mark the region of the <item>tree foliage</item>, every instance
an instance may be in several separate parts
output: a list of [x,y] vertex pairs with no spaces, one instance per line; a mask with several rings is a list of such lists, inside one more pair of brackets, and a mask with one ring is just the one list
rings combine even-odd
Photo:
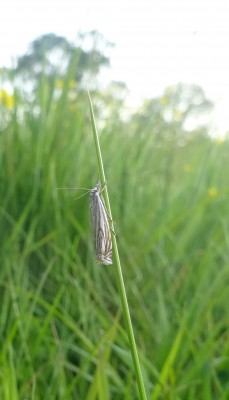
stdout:
[[128,88],[124,82],[112,82],[100,92],[97,77],[102,68],[109,66],[109,59],[106,54],[106,48],[113,46],[98,31],[92,31],[88,33],[79,33],[77,43],[73,43],[64,37],[51,33],[42,35],[31,42],[27,52],[19,57],[15,66],[12,70],[1,69],[1,77],[13,76],[15,81],[19,83],[19,96],[22,100],[23,110],[25,110],[25,105],[32,101],[37,114],[41,103],[43,108],[55,106],[56,99],[60,97],[67,98],[72,108],[76,106],[76,102],[79,97],[81,90],[90,87],[90,90],[94,90],[93,95],[95,109],[99,121],[104,121],[104,125],[109,125],[111,131],[122,130],[131,134],[140,136],[151,135],[158,136],[167,140],[175,135],[178,139],[182,137],[190,137],[193,133],[203,136],[207,136],[209,131],[209,117],[214,104],[207,98],[202,88],[197,85],[180,83],[175,86],[167,87],[162,95],[158,97],[146,99],[136,110],[128,106]]
[[213,109],[213,104],[206,96],[203,89],[199,85],[179,83],[175,86],[167,87],[161,97],[145,100],[141,107],[135,115],[133,115],[132,121],[135,132],[141,131],[142,127],[145,126],[145,132],[151,132],[157,135],[166,137],[171,136],[171,131],[174,131],[178,137],[189,134],[191,132],[196,132],[206,135],[209,129],[209,117],[210,113]]
[[[69,41],[65,37],[57,35],[53,33],[45,34],[39,37],[30,43],[28,50],[26,53],[18,58],[17,63],[13,71],[16,77],[26,81],[37,83],[43,74],[50,79],[54,77],[64,78],[68,68],[74,58],[75,60],[75,71],[74,78],[78,84],[82,81],[85,74],[95,76],[97,75],[102,67],[109,67],[109,58],[98,48],[101,47],[104,49],[112,44],[108,42],[96,31],[93,31],[80,36],[78,45]],[[89,43],[89,48],[85,51],[84,46],[85,42]]]

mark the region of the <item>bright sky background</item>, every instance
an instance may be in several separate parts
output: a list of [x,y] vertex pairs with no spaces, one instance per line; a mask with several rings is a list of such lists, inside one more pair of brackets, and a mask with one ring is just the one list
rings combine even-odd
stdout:
[[146,97],[152,97],[162,94],[165,87],[180,82],[193,83],[201,85],[209,98],[215,101],[216,105],[215,120],[219,134],[229,128],[229,0],[74,0],[7,0],[1,2],[0,29],[0,66],[9,64],[12,56],[23,54],[32,40],[42,34],[52,32],[65,36],[71,40],[75,39],[78,31],[89,31],[95,29],[102,33],[107,40],[115,43],[115,47],[110,54],[111,58],[112,69],[109,73],[110,80],[121,80],[125,82],[131,91],[134,100]]

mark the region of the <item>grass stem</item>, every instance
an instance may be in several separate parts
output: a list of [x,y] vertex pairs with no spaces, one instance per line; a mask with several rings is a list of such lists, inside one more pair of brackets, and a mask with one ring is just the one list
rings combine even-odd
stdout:
[[[133,329],[129,310],[125,287],[119,255],[117,243],[115,235],[113,233],[112,237],[113,251],[113,256],[115,263],[117,274],[119,288],[121,299],[126,325],[133,362],[136,373],[136,377],[138,385],[141,400],[147,400],[143,379],[139,359]],[[110,221],[112,231],[114,232],[114,227],[107,188],[106,181],[105,173],[103,165],[103,161],[100,146],[99,139],[96,127],[95,120],[91,98],[89,92],[88,93],[91,119],[93,132],[96,151],[98,164],[99,172],[101,183],[104,188],[104,197],[107,210],[111,219],[111,223]]]

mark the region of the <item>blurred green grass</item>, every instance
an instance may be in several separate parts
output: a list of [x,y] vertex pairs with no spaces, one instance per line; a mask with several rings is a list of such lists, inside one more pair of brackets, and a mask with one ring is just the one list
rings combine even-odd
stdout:
[[[0,134],[1,252],[0,287],[1,303],[0,398],[8,400],[21,399],[138,399],[134,370],[128,346],[114,268],[95,265],[87,196],[74,200],[75,192],[56,190],[60,186],[94,187],[98,176],[86,94],[79,94],[76,104],[68,101],[68,76],[61,94],[57,99],[43,81],[37,93],[37,105],[30,104],[20,119],[20,102],[16,103],[7,127]],[[99,130],[110,197],[131,314],[149,399],[199,399],[208,400],[229,398],[229,336],[228,332],[229,264],[229,213],[227,168],[229,149],[229,143],[196,136],[182,145],[173,137],[162,140],[143,128],[132,136],[127,124],[118,124],[118,129],[112,131],[108,123]]]

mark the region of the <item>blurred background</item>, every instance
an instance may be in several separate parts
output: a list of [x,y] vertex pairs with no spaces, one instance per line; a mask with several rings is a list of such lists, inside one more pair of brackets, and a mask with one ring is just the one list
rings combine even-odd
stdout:
[[83,191],[57,190],[58,187],[94,187],[99,177],[86,90],[90,90],[99,134],[112,210],[131,315],[148,399],[225,400],[229,398],[229,332],[228,328],[229,268],[228,174],[229,146],[228,138],[229,62],[227,51],[229,44],[229,4],[224,0],[198,1],[171,0],[122,2],[84,1],[34,2],[9,0],[2,7],[2,18],[0,26],[0,248],[0,336],[2,345],[0,351],[0,398],[5,400],[24,399],[139,399],[120,300],[115,267],[96,265],[90,223],[88,194],[76,200]]

